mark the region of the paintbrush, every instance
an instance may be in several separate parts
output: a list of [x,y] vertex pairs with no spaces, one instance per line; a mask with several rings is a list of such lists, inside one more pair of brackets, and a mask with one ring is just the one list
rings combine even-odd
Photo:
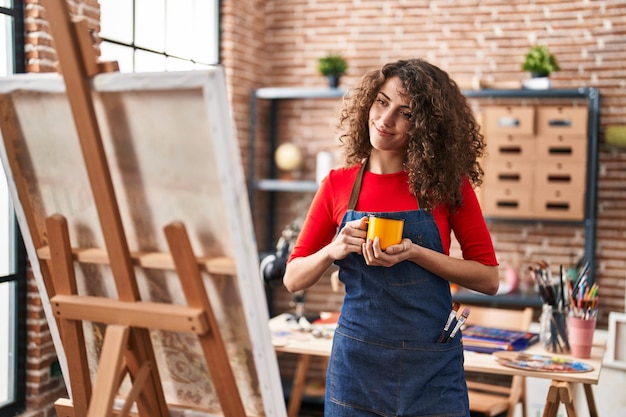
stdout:
[[450,334],[450,335],[447,340],[447,343],[450,343],[463,324],[464,324],[468,317],[470,313],[471,309],[470,307],[465,307],[455,326]]
[[451,312],[450,312],[446,323],[437,341],[437,343],[442,343],[444,340],[445,336],[448,331],[453,320],[455,318],[459,308],[460,308],[460,303],[456,301],[455,301],[452,308]]

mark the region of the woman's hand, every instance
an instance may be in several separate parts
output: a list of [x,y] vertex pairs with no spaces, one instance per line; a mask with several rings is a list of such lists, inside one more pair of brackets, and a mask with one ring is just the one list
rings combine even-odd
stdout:
[[349,253],[361,253],[363,245],[366,239],[367,231],[367,216],[363,218],[349,222],[344,226],[333,241],[315,253],[305,257],[300,257],[293,259],[287,264],[285,273],[283,278],[283,282],[288,291],[293,292],[305,289],[313,286],[333,263],[336,260],[344,259]]
[[380,246],[380,241],[378,237],[373,240],[367,240],[362,246],[362,251],[367,265],[372,266],[382,266],[389,267],[394,265],[411,257],[411,250],[413,247],[413,242],[408,238],[404,238],[401,243],[389,246],[383,251]]
[[340,231],[335,239],[327,247],[326,253],[334,260],[344,259],[349,253],[362,253],[362,248],[367,236],[367,217],[362,217],[361,219],[348,222],[346,224]]
[[373,241],[369,240],[364,243],[362,249],[366,264],[370,266],[379,266],[390,267],[404,260],[408,260],[435,274],[456,284],[485,294],[492,295],[496,293],[499,285],[498,270],[497,266],[484,265],[476,261],[453,258],[445,254],[412,243],[410,239],[404,238],[400,244],[389,246],[384,252],[380,247],[379,239],[377,238]]

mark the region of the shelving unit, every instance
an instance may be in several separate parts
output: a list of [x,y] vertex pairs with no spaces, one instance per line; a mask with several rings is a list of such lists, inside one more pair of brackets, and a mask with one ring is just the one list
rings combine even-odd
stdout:
[[596,263],[595,253],[596,249],[597,182],[598,168],[598,134],[600,122],[600,92],[595,88],[580,88],[576,89],[521,90],[469,90],[463,92],[468,98],[489,100],[496,99],[510,99],[515,100],[536,99],[541,100],[542,106],[547,101],[557,99],[571,100],[581,99],[587,102],[587,148],[585,190],[581,190],[584,194],[584,215],[582,221],[566,220],[560,220],[553,218],[519,218],[511,219],[486,217],[488,222],[523,222],[532,223],[541,222],[559,224],[583,225],[585,234],[585,254],[588,261],[591,281],[595,280],[594,276]]
[[[270,192],[268,212],[270,213],[267,226],[269,230],[267,244],[267,248],[274,246],[274,236],[272,232],[275,226],[274,212],[275,208],[274,193],[279,192],[316,192],[317,184],[313,181],[282,181],[276,179],[276,170],[273,160],[273,155],[277,145],[277,105],[279,100],[294,99],[335,99],[343,97],[346,91],[342,89],[298,88],[261,88],[252,93],[250,107],[250,128],[248,181],[251,203],[254,208],[254,192],[258,190]],[[526,90],[468,90],[463,93],[470,99],[490,100],[505,99],[520,100],[581,99],[586,101],[588,114],[587,127],[587,160],[585,184],[585,201],[584,218],[580,221],[532,218],[526,219],[522,218],[508,219],[487,217],[487,221],[532,222],[560,223],[564,224],[583,225],[585,233],[585,253],[589,263],[592,281],[595,273],[597,178],[598,164],[598,136],[600,112],[600,94],[596,88],[579,88],[573,89]],[[261,99],[270,100],[269,119],[269,138],[268,157],[271,161],[267,178],[257,178],[255,171],[255,152],[257,117],[257,102]]]
[[[346,90],[339,88],[269,87],[255,90],[251,95],[250,110],[249,162],[248,169],[248,185],[251,206],[254,211],[254,194],[257,190],[269,192],[268,205],[267,238],[264,249],[270,250],[276,245],[275,237],[273,232],[275,228],[275,192],[298,192],[313,193],[317,191],[319,185],[314,181],[276,180],[276,168],[273,157],[278,143],[277,119],[278,115],[278,101],[282,100],[311,99],[338,99],[344,96]],[[269,143],[267,157],[271,163],[267,178],[257,178],[255,170],[256,152],[255,146],[256,140],[257,114],[257,105],[259,100],[268,100],[270,104],[268,125],[269,129]]]

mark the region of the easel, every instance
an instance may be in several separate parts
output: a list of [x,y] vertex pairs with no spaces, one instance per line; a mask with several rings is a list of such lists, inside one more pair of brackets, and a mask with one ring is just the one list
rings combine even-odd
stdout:
[[[575,417],[578,415],[574,404],[574,398],[571,383],[563,381],[553,381],[549,389],[547,399],[546,406],[544,410],[543,417],[556,417],[560,403],[563,403],[568,417]],[[590,416],[595,417],[598,415],[591,386],[587,384],[583,384],[588,404]]]
[[[39,259],[50,268],[46,272],[51,304],[58,321],[64,348],[67,358],[72,401],[60,400],[55,403],[57,414],[62,417],[126,416],[136,402],[139,417],[169,416],[150,337],[149,329],[196,333],[208,366],[213,379],[223,414],[227,416],[244,416],[245,412],[223,342],[199,271],[200,263],[211,272],[235,274],[233,262],[227,259],[196,259],[184,225],[180,223],[171,223],[164,230],[171,253],[153,253],[131,254],[128,247],[103,147],[89,84],[90,78],[101,72],[116,70],[116,65],[97,63],[85,21],[71,22],[66,0],[45,0],[44,3],[57,49],[68,96],[107,249],[72,248],[65,218],[59,214],[46,218],[48,246],[41,246],[37,252]],[[134,270],[136,264],[144,267],[176,270],[189,306],[141,301]],[[78,295],[74,263],[109,264],[113,275],[119,299]],[[83,320],[108,324],[101,352],[96,376],[92,389],[82,324]],[[132,387],[120,411],[113,408],[116,395],[126,375],[130,376]]]

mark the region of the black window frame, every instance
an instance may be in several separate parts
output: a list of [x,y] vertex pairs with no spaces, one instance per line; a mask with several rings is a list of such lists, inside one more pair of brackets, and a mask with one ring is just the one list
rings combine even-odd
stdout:
[[[27,316],[27,257],[24,242],[19,230],[16,218],[14,216],[15,243],[15,273],[0,277],[0,282],[16,282],[16,300],[14,316],[16,320],[15,327],[16,335],[16,354],[14,358],[15,381],[14,400],[0,407],[0,417],[10,417],[25,410],[26,400],[26,368],[27,334],[26,326]],[[25,58],[24,4],[23,0],[15,0],[12,7],[0,7],[0,14],[10,16],[13,20],[13,53],[14,73],[24,73],[26,65]]]

